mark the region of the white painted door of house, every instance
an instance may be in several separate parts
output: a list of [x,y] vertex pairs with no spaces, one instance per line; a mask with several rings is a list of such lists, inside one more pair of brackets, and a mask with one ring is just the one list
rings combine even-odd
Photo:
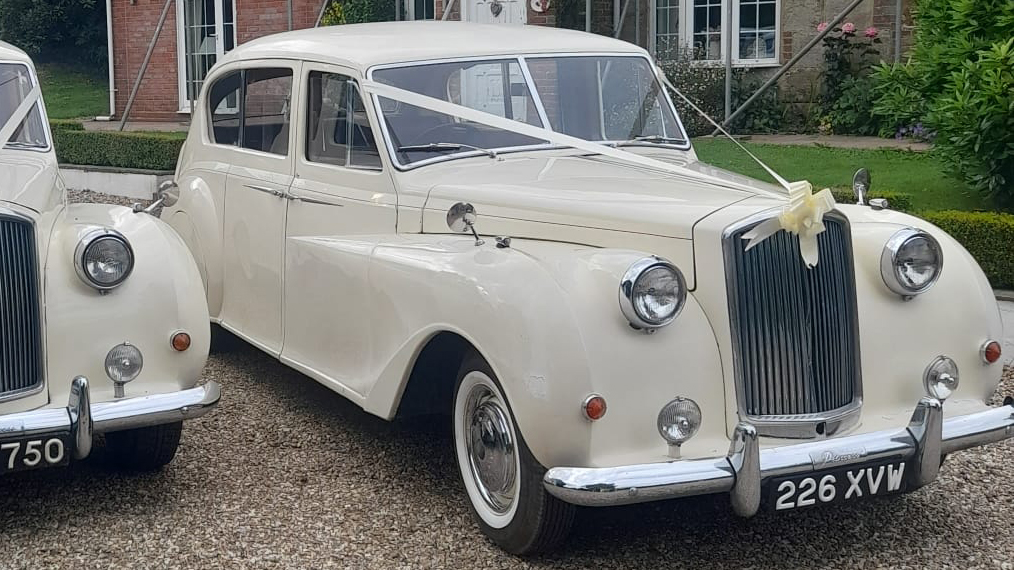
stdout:
[[468,7],[466,16],[469,21],[483,23],[525,24],[527,20],[527,0],[464,0]]
[[179,108],[181,112],[189,112],[191,103],[196,100],[208,72],[223,55],[235,47],[236,32],[235,27],[235,6],[233,0],[177,0],[177,25]]

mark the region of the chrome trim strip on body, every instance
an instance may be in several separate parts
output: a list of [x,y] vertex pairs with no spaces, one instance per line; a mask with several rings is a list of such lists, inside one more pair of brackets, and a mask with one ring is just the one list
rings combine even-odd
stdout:
[[218,404],[221,396],[221,386],[214,381],[188,390],[91,404],[87,380],[81,376],[73,380],[68,406],[61,408],[48,408],[0,416],[0,439],[28,437],[57,432],[70,432],[75,447],[74,457],[80,459],[86,457],[90,451],[93,434],[146,427],[196,418],[206,414]]
[[543,480],[544,488],[552,495],[568,503],[586,506],[610,506],[717,493],[730,493],[735,512],[742,516],[752,516],[759,510],[763,482],[771,478],[806,474],[829,469],[842,469],[887,461],[907,461],[910,469],[908,491],[927,484],[936,478],[944,454],[1007,439],[1014,438],[1014,401],[990,410],[944,420],[941,402],[931,398],[923,398],[918,404],[908,425],[900,430],[888,430],[760,450],[755,431],[750,424],[742,423],[735,430],[729,454],[721,457],[597,468],[554,467],[547,471]]
[[[769,209],[746,218],[727,227],[722,234],[722,245],[726,278],[726,286],[738,413],[741,419],[757,428],[761,436],[791,438],[824,439],[844,431],[858,423],[862,405],[862,387],[857,302],[854,281],[854,264],[849,220],[840,212],[834,210],[826,216],[841,226],[842,237],[845,241],[845,259],[840,261],[848,264],[847,273],[852,282],[850,298],[843,300],[852,307],[850,328],[853,340],[853,366],[854,372],[851,401],[834,409],[814,413],[758,415],[749,413],[745,375],[745,356],[741,348],[740,325],[742,318],[737,307],[736,292],[741,285],[738,281],[739,271],[734,254],[741,245],[733,237],[778,214],[781,209]],[[798,360],[798,355],[779,354],[780,362]]]

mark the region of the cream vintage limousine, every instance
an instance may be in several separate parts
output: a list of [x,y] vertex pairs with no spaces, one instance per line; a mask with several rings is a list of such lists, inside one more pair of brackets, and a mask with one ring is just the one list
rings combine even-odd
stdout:
[[35,68],[26,54],[0,41],[0,474],[64,465],[90,455],[95,434],[104,434],[109,456],[117,466],[132,470],[158,469],[173,459],[179,444],[183,420],[204,415],[216,405],[221,393],[217,383],[196,386],[207,357],[210,336],[206,303],[197,268],[185,245],[170,227],[142,210],[98,204],[70,204],[61,180]]
[[913,490],[934,481],[945,454],[1014,436],[1014,405],[989,406],[1001,373],[1001,323],[990,285],[967,251],[937,227],[878,203],[841,205],[804,182],[761,183],[700,163],[674,109],[665,79],[643,49],[600,36],[545,28],[419,22],[354,25],[287,33],[251,41],[228,54],[208,75],[162,216],[180,234],[196,257],[213,321],[380,417],[443,411],[452,417],[453,445],[469,504],[482,531],[515,554],[549,549],[568,531],[577,505],[604,506],[704,494],[724,495],[736,512],[749,517],[765,505],[781,511]]

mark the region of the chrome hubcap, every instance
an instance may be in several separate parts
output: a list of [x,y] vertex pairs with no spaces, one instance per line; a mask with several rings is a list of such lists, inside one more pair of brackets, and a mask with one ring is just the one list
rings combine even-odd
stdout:
[[463,415],[465,446],[472,477],[480,494],[489,507],[498,514],[507,512],[515,500],[515,484],[516,476],[515,455],[516,451],[506,410],[497,395],[486,386],[479,385],[472,388],[468,396]]

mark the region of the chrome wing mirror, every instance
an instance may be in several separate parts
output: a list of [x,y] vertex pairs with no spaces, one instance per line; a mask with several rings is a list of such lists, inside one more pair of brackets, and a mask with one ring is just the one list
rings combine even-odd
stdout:
[[178,202],[180,195],[180,190],[178,185],[173,179],[160,184],[154,196],[155,201],[146,208],[137,203],[132,206],[135,213],[142,212],[150,214],[156,209],[160,207],[172,207]]
[[459,202],[450,207],[447,213],[446,219],[448,227],[454,232],[459,233],[471,232],[475,240],[475,245],[480,246],[484,244],[484,240],[480,239],[474,226],[477,216],[475,209],[472,204],[468,203]]
[[871,182],[870,172],[865,168],[861,168],[854,174],[852,184],[854,193],[856,197],[858,205],[867,205],[867,196]]

